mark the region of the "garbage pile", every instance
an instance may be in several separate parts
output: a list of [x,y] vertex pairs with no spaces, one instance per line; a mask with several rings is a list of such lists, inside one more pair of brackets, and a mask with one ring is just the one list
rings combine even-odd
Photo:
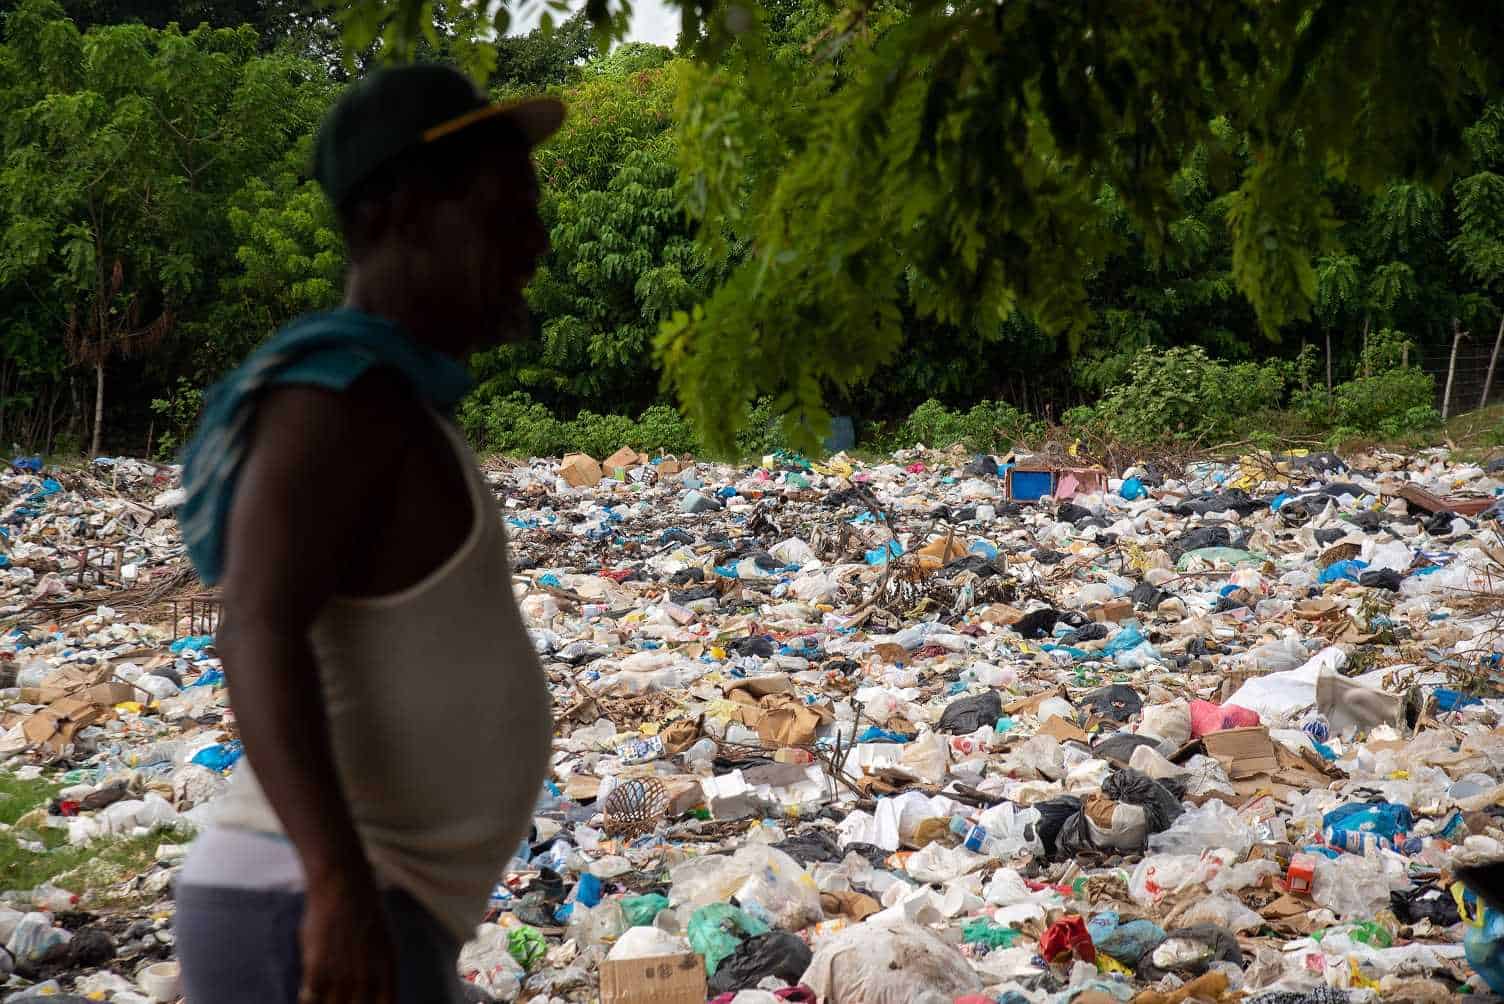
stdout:
[[[871,463],[780,454],[737,468],[622,450],[603,462],[581,455],[487,468],[513,547],[515,593],[555,694],[555,758],[527,843],[519,848],[459,966],[474,1000],[867,1004],[1253,1000],[1265,1004],[1449,999],[1504,991],[1504,911],[1490,865],[1504,859],[1504,545],[1498,535],[1504,472],[1434,452],[1254,455],[1227,462],[1149,463],[1110,473],[1068,456],[990,457],[917,449]],[[175,535],[171,473],[124,462],[69,477],[21,465],[0,476],[1,683],[0,746],[13,777],[62,786],[6,835],[32,857],[159,839],[128,874],[60,875],[35,888],[5,892],[0,926],[18,994],[52,986],[116,1001],[171,1000],[170,876],[240,755],[212,637],[213,598],[197,592]]]

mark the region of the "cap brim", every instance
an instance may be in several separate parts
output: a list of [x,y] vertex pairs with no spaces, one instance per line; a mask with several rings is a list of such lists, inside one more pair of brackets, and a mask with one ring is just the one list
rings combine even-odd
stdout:
[[536,146],[554,134],[562,125],[567,114],[563,101],[549,97],[538,97],[484,106],[429,128],[422,135],[423,142],[431,142],[483,122],[503,119],[515,127],[530,147]]

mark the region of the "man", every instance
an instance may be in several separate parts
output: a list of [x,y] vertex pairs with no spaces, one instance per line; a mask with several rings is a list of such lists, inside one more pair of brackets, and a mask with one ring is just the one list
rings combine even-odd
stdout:
[[185,458],[182,532],[202,579],[222,585],[225,615],[218,646],[246,756],[179,877],[175,928],[188,1000],[194,1004],[428,1002],[459,1000],[458,949],[482,918],[489,892],[525,834],[547,765],[552,731],[548,690],[513,601],[502,522],[448,414],[470,385],[462,363],[470,353],[519,334],[527,317],[521,293],[547,246],[529,150],[563,122],[563,105],[548,99],[495,107],[453,69],[430,65],[379,71],[347,89],[317,136],[315,174],[337,210],[350,260],[343,308],[295,322],[255,353],[212,394],[200,429]]

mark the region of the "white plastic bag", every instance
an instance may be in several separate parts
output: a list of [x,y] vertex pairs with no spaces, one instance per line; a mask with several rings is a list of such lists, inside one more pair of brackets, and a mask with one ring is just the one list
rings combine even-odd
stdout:
[[949,765],[947,742],[935,733],[926,729],[912,742],[904,746],[899,764],[900,768],[929,784],[939,784],[944,781]]
[[1230,894],[1223,893],[1198,900],[1180,919],[1181,926],[1190,926],[1211,924],[1236,932],[1257,930],[1263,923],[1261,916]]
[[842,930],[819,944],[801,981],[825,1004],[950,1004],[956,997],[978,991],[983,983],[963,956],[928,930],[904,922],[883,927],[868,922]]
[[675,903],[701,906],[736,898],[748,912],[762,915],[775,926],[791,931],[798,931],[823,919],[819,890],[810,875],[790,856],[768,845],[750,845],[729,856],[717,855],[691,859],[673,867],[670,872],[671,897]]
[[458,970],[461,977],[489,992],[496,1000],[511,1001],[518,995],[525,972],[508,951],[507,931],[496,924],[484,923],[477,927],[475,937],[461,948],[458,960]]

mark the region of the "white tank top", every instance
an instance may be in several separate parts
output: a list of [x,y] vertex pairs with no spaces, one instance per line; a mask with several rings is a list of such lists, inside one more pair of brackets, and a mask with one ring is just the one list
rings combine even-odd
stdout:
[[[548,764],[552,735],[551,704],[547,684],[513,598],[504,527],[467,446],[451,424],[440,420],[469,483],[474,525],[464,545],[435,571],[407,589],[377,597],[335,597],[320,613],[310,632],[327,709],[335,764],[363,844],[381,882],[408,890],[463,942],[483,916],[488,895],[527,832]],[[247,874],[244,837],[214,831],[214,827],[280,835],[280,823],[244,759],[223,795],[212,804],[211,827],[196,845],[180,879],[187,884],[289,887],[287,867],[271,867],[261,854],[261,882]]]

